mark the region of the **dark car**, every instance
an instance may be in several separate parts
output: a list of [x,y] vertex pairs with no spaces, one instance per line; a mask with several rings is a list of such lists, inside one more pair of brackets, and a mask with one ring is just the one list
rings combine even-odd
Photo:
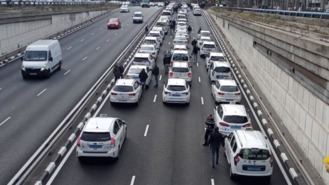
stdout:
[[108,21],[107,26],[107,28],[110,29],[120,29],[121,27],[121,23],[119,18],[112,18]]

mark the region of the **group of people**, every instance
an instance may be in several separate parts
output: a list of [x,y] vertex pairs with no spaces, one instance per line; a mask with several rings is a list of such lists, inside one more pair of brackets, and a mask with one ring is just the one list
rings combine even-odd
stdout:
[[218,165],[219,161],[219,153],[220,145],[224,145],[224,138],[222,134],[219,131],[218,127],[215,126],[215,122],[213,117],[212,114],[209,114],[205,122],[206,126],[206,131],[204,137],[204,141],[203,146],[210,146],[210,148],[212,156],[212,168],[215,168],[215,165]]
[[[122,65],[117,65],[117,63],[114,67],[113,71],[115,79],[116,82],[117,80],[118,79],[123,78],[124,68]],[[145,84],[148,77],[147,70],[146,72],[143,68],[139,74],[139,80],[144,90],[145,87]],[[155,65],[152,69],[152,75],[153,75],[155,80],[155,84],[154,87],[158,88],[158,80],[159,72],[159,68],[155,63]]]

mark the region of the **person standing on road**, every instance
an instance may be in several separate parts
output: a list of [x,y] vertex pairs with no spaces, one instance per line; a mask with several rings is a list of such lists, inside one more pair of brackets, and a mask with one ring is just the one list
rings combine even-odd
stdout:
[[193,46],[192,53],[194,56],[194,60],[196,64],[197,61],[199,48],[196,44]]
[[152,70],[152,75],[154,76],[155,80],[155,86],[153,87],[157,88],[158,86],[158,82],[159,68],[156,63],[154,67]]
[[123,78],[124,68],[122,64],[120,64],[118,68],[119,69],[120,77],[121,78]]
[[189,24],[188,29],[188,30],[189,35],[192,31],[192,28]]
[[148,27],[148,25],[146,25],[145,30],[145,35],[147,35],[149,30]]
[[163,61],[165,72],[166,75],[168,73],[168,69],[171,61],[171,56],[170,51],[167,51],[165,55],[164,56]]
[[139,79],[141,84],[142,84],[142,89],[144,89],[146,80],[147,80],[148,76],[145,70],[146,69],[142,69],[139,75]]
[[209,138],[210,134],[214,131],[215,126],[215,122],[212,114],[209,114],[205,122],[206,126],[206,129],[204,137],[204,141],[203,146],[208,146],[209,144]]
[[221,133],[219,131],[218,127],[215,127],[214,131],[211,133],[209,141],[211,151],[212,155],[212,168],[215,168],[215,162],[217,166],[218,165],[219,159],[219,152],[220,146],[223,141],[223,137]]
[[117,64],[115,64],[114,67],[113,71],[115,79],[116,82],[121,76],[119,68]]

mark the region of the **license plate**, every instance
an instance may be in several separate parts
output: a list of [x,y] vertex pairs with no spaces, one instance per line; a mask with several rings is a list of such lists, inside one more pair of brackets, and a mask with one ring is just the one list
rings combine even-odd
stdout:
[[97,149],[102,148],[102,145],[93,144],[88,146],[93,149]]
[[247,170],[250,171],[261,171],[261,169],[262,171],[261,166],[247,166]]
[[179,94],[175,93],[177,94],[172,94],[172,96],[176,96],[177,97],[181,95]]
[[233,125],[229,127],[232,129],[240,129],[241,127],[242,126],[237,126]]

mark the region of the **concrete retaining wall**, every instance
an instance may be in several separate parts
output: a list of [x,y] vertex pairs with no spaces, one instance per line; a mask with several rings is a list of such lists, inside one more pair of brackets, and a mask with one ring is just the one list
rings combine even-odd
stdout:
[[297,81],[271,61],[259,51],[253,47],[253,36],[234,26],[229,21],[218,18],[216,21],[237,54],[244,64],[254,80],[273,108],[279,116],[283,123],[300,147],[313,166],[322,177],[327,184],[329,184],[329,176],[324,167],[322,160],[324,156],[329,154],[329,106],[314,95]]
[[20,22],[0,25],[0,56],[2,56],[28,44],[39,39],[44,38],[66,29],[93,18],[101,14],[105,13],[105,11],[93,11],[91,12],[86,12],[70,14],[63,14],[48,16],[43,17],[41,20],[32,21],[24,22]]

